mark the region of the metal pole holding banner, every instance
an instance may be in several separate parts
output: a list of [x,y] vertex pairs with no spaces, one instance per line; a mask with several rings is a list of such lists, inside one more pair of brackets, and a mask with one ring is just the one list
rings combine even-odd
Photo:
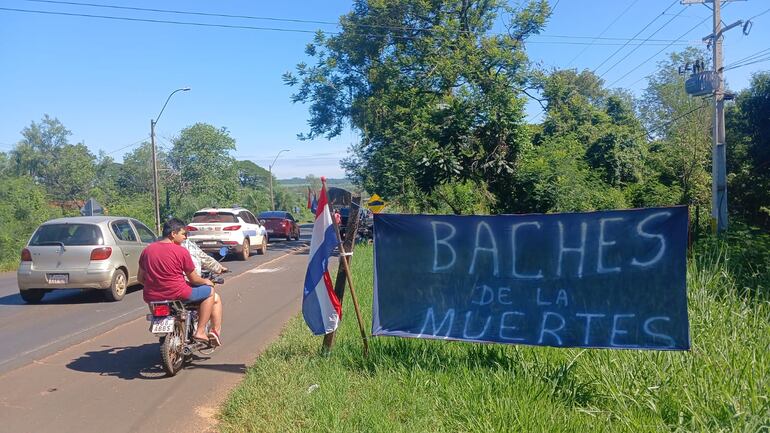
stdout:
[[[365,357],[368,356],[368,342],[361,315],[359,306],[352,281],[352,277],[349,266],[348,257],[340,232],[339,227],[333,217],[332,219],[332,223],[334,227],[338,242],[338,246],[340,253],[339,257],[343,267],[352,298],[357,319],[363,343],[363,352]],[[327,337],[324,338],[324,350],[329,350],[334,337],[332,336],[328,341],[329,345],[327,348]],[[326,194],[326,180],[323,176],[321,179],[325,196]],[[348,218],[350,224],[350,218],[355,217],[351,214]]]

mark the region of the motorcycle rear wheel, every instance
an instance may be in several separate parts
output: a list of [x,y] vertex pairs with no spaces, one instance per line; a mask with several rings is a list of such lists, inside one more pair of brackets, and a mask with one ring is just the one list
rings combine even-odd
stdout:
[[160,344],[162,363],[163,368],[169,376],[173,376],[181,370],[185,359],[184,352],[184,327],[182,322],[177,321],[174,327],[174,331],[160,338]]

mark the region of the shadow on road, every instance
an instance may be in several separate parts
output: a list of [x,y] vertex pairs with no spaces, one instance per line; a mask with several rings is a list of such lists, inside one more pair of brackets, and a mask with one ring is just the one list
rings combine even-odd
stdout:
[[[66,365],[69,369],[87,373],[93,373],[105,376],[113,376],[126,380],[142,379],[149,380],[167,378],[166,374],[160,364],[160,352],[158,343],[149,343],[139,346],[117,347],[104,346],[104,350],[87,352],[79,358]],[[247,367],[243,364],[199,364],[211,358],[193,355],[192,364],[187,364],[184,369],[204,369],[243,374]]]
[[[81,304],[104,303],[108,303],[102,290],[61,289],[63,290],[54,290],[45,294],[40,304],[57,304],[64,305]],[[0,297],[0,305],[29,305],[25,303],[17,292],[13,294]],[[128,288],[127,295],[137,291],[141,291],[142,285],[136,285]]]
[[165,373],[160,365],[160,355],[158,343],[148,343],[140,346],[122,347],[114,347],[104,346],[105,350],[87,352],[67,365],[68,368],[77,371],[89,373],[94,373],[105,376],[114,376],[125,380],[142,379],[157,379],[165,377]]

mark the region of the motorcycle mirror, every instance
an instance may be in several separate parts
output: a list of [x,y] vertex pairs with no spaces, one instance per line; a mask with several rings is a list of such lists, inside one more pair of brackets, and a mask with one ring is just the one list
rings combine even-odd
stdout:
[[223,257],[227,256],[228,252],[228,248],[226,247],[222,247],[221,249],[220,247],[219,254],[222,258]]

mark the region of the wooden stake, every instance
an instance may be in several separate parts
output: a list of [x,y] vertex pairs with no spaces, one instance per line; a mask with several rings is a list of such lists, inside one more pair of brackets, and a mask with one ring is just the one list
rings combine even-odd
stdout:
[[[352,276],[350,272],[347,256],[336,221],[332,217],[332,223],[334,227],[338,242],[338,247],[340,251],[339,258],[343,265],[354,306],[355,311],[362,339],[363,343],[363,353],[366,358],[368,355],[368,342],[361,315],[359,306],[352,281]],[[322,188],[324,188],[324,192],[327,197],[325,179],[322,178]],[[352,211],[348,218],[354,218]],[[326,337],[323,341],[326,342]],[[357,212],[355,216],[357,217]]]
[[[352,252],[354,247],[359,225],[359,218],[349,218],[346,227],[346,232],[343,244],[346,251]],[[341,304],[344,302],[344,296],[346,281],[346,274],[344,268],[344,264],[340,261],[338,265],[338,269],[335,282],[334,291]],[[322,348],[322,352],[326,354],[330,353],[336,336],[336,331],[332,331],[324,336]],[[361,196],[351,197],[350,215],[352,215],[354,210],[360,209]],[[351,265],[352,256],[348,256],[348,265]]]

